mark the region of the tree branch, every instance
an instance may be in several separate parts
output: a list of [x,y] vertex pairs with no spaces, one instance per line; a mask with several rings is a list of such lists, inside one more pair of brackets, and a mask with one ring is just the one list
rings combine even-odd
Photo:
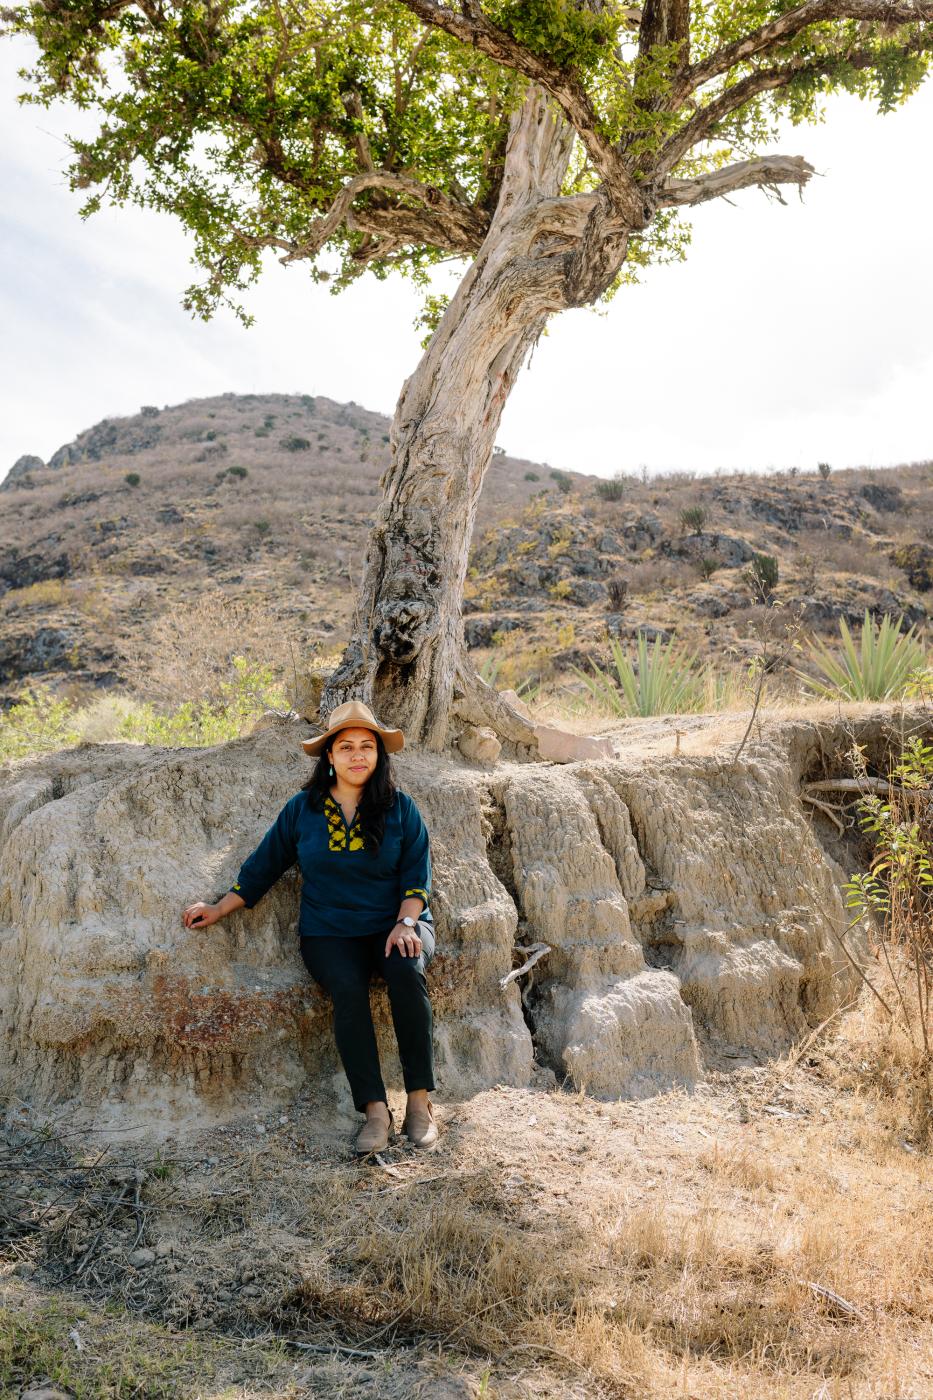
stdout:
[[[870,68],[878,62],[878,56],[874,49],[862,49],[831,55],[817,61],[806,59],[776,67],[757,70],[738,82],[726,88],[693,116],[662,148],[655,167],[655,175],[664,178],[693,146],[710,137],[717,125],[741,107],[763,93],[787,87],[796,79],[825,76],[841,65],[857,69]],[[918,34],[901,46],[900,52],[906,56],[933,51],[933,32]]]
[[[302,242],[288,245],[289,250],[281,262],[286,263],[314,256],[342,224],[350,222],[353,200],[366,189],[389,189],[415,197],[428,206],[431,229],[425,227],[423,242],[437,242],[439,228],[450,251],[474,251],[482,242],[488,222],[480,212],[454,201],[434,186],[427,186],[408,176],[385,170],[358,173],[345,184],[327,211],[316,219]],[[416,212],[397,209],[370,210],[367,215],[355,216],[355,226],[377,232],[385,228],[397,237],[400,222],[406,221],[413,240],[417,235],[411,220],[417,218]],[[283,246],[282,240],[270,240],[276,246]]]
[[720,49],[685,71],[672,96],[672,106],[678,107],[687,95],[706,82],[727,72],[737,64],[776,47],[811,25],[833,19],[848,19],[865,22],[876,21],[888,24],[903,24],[933,20],[933,4],[912,0],[896,4],[889,0],[808,0],[806,2]]
[[441,29],[466,44],[471,45],[504,66],[528,78],[558,102],[579,136],[594,166],[602,178],[608,198],[627,215],[630,222],[638,226],[644,222],[644,207],[637,186],[625,166],[620,153],[599,132],[599,119],[584,88],[556,64],[532,52],[485,16],[476,0],[462,0],[464,14],[431,0],[402,0],[403,4],[423,22]]
[[729,194],[744,188],[755,186],[769,188],[785,184],[795,184],[802,188],[814,173],[814,169],[803,157],[774,155],[738,162],[697,178],[688,180],[670,179],[660,190],[658,204],[663,207],[673,207],[694,205]]

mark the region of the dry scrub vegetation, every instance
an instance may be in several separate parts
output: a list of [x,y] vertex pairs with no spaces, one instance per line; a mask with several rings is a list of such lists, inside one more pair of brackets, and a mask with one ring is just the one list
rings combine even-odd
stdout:
[[[155,1395],[638,1397],[914,1400],[933,1392],[933,1185],[930,1158],[912,1149],[885,1073],[872,1073],[885,1032],[866,993],[866,1000],[782,1062],[714,1078],[694,1095],[670,1094],[644,1103],[603,1103],[556,1089],[492,1091],[445,1109],[442,1147],[426,1159],[396,1145],[380,1164],[361,1166],[349,1159],[347,1128],[326,1104],[303,1098],[289,1116],[213,1131],[184,1149],[85,1148],[11,1124],[4,1153],[2,1382],[9,1394],[44,1371],[83,1395]],[[113,1357],[129,1356],[128,1378],[115,1379]],[[138,1247],[154,1251],[148,1263],[129,1262]],[[81,1353],[67,1338],[78,1325]]]

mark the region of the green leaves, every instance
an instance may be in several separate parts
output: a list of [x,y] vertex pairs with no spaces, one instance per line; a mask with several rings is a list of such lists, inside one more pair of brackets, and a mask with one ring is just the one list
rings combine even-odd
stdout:
[[[591,6],[579,0],[487,0],[461,12],[497,26],[520,50],[512,68],[418,17],[400,0],[164,0],[112,5],[109,0],[35,0],[4,12],[5,32],[31,36],[37,47],[25,100],[47,105],[63,99],[100,116],[97,134],[72,142],[71,185],[86,194],[82,214],[127,201],[173,214],[192,234],[204,281],[188,290],[186,305],[206,317],[221,303],[236,307],[262,268],[265,247],[287,253],[300,248],[313,276],[340,290],[369,266],[379,278],[395,268],[423,282],[435,261],[475,253],[501,186],[509,120],[539,59],[581,97],[574,119],[591,110],[596,137],[612,144],[653,207],[654,184],[670,174],[687,178],[760,152],[786,113],[796,121],[818,120],[826,93],[842,88],[890,110],[915,90],[928,70],[933,26],[821,21],[721,65],[710,60],[727,45],[796,11],[786,0],[692,4],[689,42],[641,44],[623,5]],[[626,263],[602,300],[649,262],[683,257],[690,230],[664,207],[629,242]],[[337,219],[320,246],[308,244],[309,233],[353,176],[369,170],[390,171],[424,187],[425,195],[377,186],[356,193],[351,216]],[[431,190],[476,215],[468,238],[457,237],[430,211]],[[599,183],[589,151],[578,140],[562,193],[592,191]],[[694,65],[711,64],[692,92],[687,53]],[[659,155],[673,142],[670,171],[656,172]],[[777,86],[758,81],[773,72]]]
[[665,643],[657,636],[651,644],[642,632],[637,639],[635,661],[626,653],[616,638],[610,643],[615,675],[611,675],[592,662],[593,675],[574,668],[596,702],[613,713],[625,716],[643,716],[695,712],[702,709],[707,696],[707,677],[695,654],[689,653],[672,639]]
[[810,646],[810,659],[820,674],[816,677],[800,669],[796,673],[808,688],[829,699],[839,698],[856,701],[874,701],[903,697],[916,673],[924,669],[925,653],[912,627],[906,633],[901,631],[902,618],[895,621],[886,616],[876,625],[866,608],[857,647],[844,618],[839,623],[841,650],[833,653],[820,639],[812,639]]

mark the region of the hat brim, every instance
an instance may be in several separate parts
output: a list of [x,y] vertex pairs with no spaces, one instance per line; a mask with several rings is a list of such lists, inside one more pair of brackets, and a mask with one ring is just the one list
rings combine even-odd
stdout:
[[400,751],[404,746],[404,733],[399,729],[384,729],[376,725],[369,724],[362,720],[354,720],[348,723],[343,723],[308,741],[302,741],[301,745],[304,751],[311,756],[319,756],[331,740],[345,728],[366,728],[380,736],[387,751],[391,753]]

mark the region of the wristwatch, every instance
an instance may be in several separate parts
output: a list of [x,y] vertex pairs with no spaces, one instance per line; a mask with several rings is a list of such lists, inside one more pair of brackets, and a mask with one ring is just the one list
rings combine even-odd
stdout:
[[400,923],[405,925],[409,928],[414,928],[417,921],[410,916],[404,916],[396,921],[396,925]]

